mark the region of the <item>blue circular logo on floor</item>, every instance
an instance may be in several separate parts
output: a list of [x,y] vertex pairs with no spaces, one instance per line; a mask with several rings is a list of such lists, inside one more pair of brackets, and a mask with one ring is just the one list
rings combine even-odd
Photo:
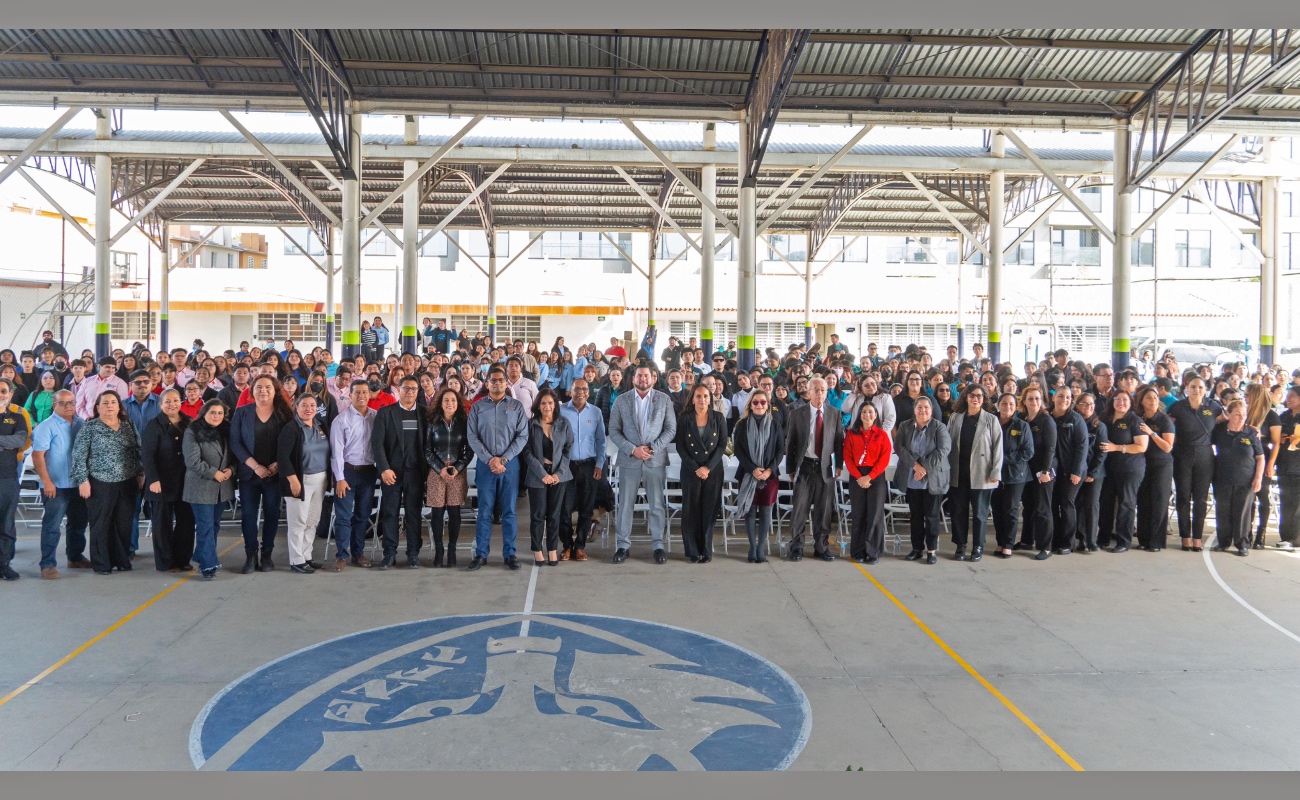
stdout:
[[805,745],[812,724],[808,700],[798,685],[779,667],[751,652],[711,636],[651,622],[583,614],[494,614],[445,617],[375,629],[331,640],[281,658],[238,679],[209,701],[192,726],[189,751],[197,769],[239,770],[780,770],[792,763]]

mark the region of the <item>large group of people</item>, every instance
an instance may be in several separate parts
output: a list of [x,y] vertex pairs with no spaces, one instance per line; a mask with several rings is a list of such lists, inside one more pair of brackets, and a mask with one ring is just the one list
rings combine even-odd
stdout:
[[[996,558],[1024,551],[1041,561],[1058,554],[1165,550],[1172,518],[1184,551],[1202,550],[1211,495],[1219,549],[1245,556],[1262,546],[1272,510],[1270,484],[1278,486],[1280,549],[1300,545],[1300,373],[1243,365],[1179,365],[1170,353],[1119,372],[1056,352],[1042,363],[994,364],[977,343],[970,356],[895,345],[856,356],[833,334],[828,343],[755,353],[755,367],[740,370],[734,342],[710,352],[675,337],[658,353],[652,328],[631,354],[617,338],[609,345],[504,341],[425,320],[418,353],[387,352],[388,331],[377,317],[362,333],[362,354],[338,361],[323,347],[301,350],[291,341],[210,353],[203,344],[152,353],[140,345],[98,359],[88,350],[75,359],[47,332],[32,351],[0,350],[0,577],[12,581],[19,486],[28,453],[42,496],[40,576],[58,579],[57,548],[63,538],[67,567],[107,575],[132,569],[143,515],[149,519],[156,570],[214,577],[221,566],[215,544],[224,513],[237,499],[247,573],[274,570],[282,506],[287,524],[287,568],[301,574],[355,567],[395,568],[403,538],[405,567],[454,567],[471,477],[477,498],[470,571],[488,564],[494,523],[500,525],[502,562],[518,570],[516,506],[527,496],[530,553],[539,567],[584,560],[599,509],[614,520],[614,564],[631,557],[635,513],[643,509],[653,562],[666,563],[669,512],[678,516],[684,558],[693,564],[712,561],[714,532],[725,511],[745,527],[750,563],[765,563],[783,482],[788,492],[788,556],[834,560],[831,529],[847,507],[848,556],[872,565],[885,555],[885,506],[907,506],[911,545],[905,559],[935,565],[947,520],[956,561],[982,561],[991,515]],[[365,552],[376,504],[380,559],[373,565]],[[316,561],[316,539],[334,540],[334,558]],[[427,508],[432,560],[422,559]]]

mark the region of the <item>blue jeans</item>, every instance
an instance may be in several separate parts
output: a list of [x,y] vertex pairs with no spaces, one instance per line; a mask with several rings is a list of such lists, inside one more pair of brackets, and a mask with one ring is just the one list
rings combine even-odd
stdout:
[[372,466],[361,471],[345,466],[344,477],[349,487],[345,497],[336,496],[334,500],[336,557],[345,559],[364,555],[366,533],[373,507],[376,490],[377,469]]
[[241,506],[241,524],[246,553],[252,554],[258,550],[258,510],[260,505],[262,513],[262,531],[261,552],[268,556],[273,550],[275,537],[280,519],[281,494],[277,478],[273,477],[265,480],[255,477],[240,480]]
[[88,520],[87,507],[77,488],[58,488],[54,498],[42,496],[44,511],[42,520],[40,565],[42,569],[56,566],[56,552],[60,536],[60,527],[66,515],[66,555],[68,564],[85,559],[86,532]]
[[193,559],[198,563],[201,570],[213,569],[220,566],[216,545],[224,504],[200,504],[194,503],[191,507],[195,520],[195,546]]
[[503,558],[510,559],[516,552],[515,543],[517,530],[515,506],[519,495],[519,459],[513,459],[506,466],[505,472],[499,475],[493,474],[486,464],[480,463],[476,471],[476,486],[478,494],[478,511],[476,521],[475,556],[484,559],[488,557],[494,512],[499,511],[501,518]]

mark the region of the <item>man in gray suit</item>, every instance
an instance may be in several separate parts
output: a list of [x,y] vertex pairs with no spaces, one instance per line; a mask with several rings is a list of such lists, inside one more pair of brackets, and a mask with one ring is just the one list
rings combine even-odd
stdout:
[[788,554],[791,561],[801,561],[803,556],[803,534],[811,510],[814,538],[814,556],[828,562],[836,560],[829,550],[829,529],[835,505],[835,483],[842,460],[844,436],[841,413],[827,402],[828,386],[822,377],[814,377],[808,381],[807,403],[792,410],[789,415],[785,462],[790,481],[794,485],[791,518],[791,537]]
[[669,450],[676,434],[676,422],[669,396],[653,389],[655,377],[653,369],[645,364],[637,367],[633,376],[633,391],[620,394],[611,408],[609,424],[609,438],[620,452],[617,462],[619,489],[616,516],[616,551],[613,557],[614,563],[622,563],[629,555],[634,506],[639,486],[644,486],[648,504],[648,529],[652,538],[654,561],[659,564],[665,563],[664,540],[666,531],[665,500],[664,493]]

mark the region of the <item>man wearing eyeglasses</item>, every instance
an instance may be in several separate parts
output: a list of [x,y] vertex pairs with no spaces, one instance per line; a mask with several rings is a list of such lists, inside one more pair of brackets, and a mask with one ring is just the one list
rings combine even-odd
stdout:
[[42,578],[48,580],[61,577],[57,569],[56,554],[60,536],[60,527],[66,519],[66,559],[68,568],[87,569],[92,565],[85,557],[86,533],[88,518],[86,505],[71,477],[71,457],[72,443],[84,422],[75,415],[76,399],[72,391],[62,390],[55,393],[52,414],[37,426],[32,436],[33,466],[40,480],[44,510],[42,518],[40,567]]
[[[137,437],[142,437],[146,425],[160,413],[160,396],[153,393],[153,382],[148,373],[142,370],[137,370],[130,375],[130,396],[125,398],[123,402],[124,411],[135,429]],[[140,518],[144,493],[137,491],[132,521],[130,553],[133,557],[138,548]]]
[[520,470],[519,457],[528,441],[527,422],[522,404],[509,394],[507,377],[504,369],[498,365],[490,368],[486,380],[488,395],[480,399],[471,407],[467,423],[467,438],[476,458],[475,481],[479,503],[475,535],[475,554],[467,570],[479,570],[486,564],[489,553],[493,516],[500,515],[502,534],[502,551],[505,564],[511,571],[520,569],[515,542],[517,534],[516,505],[519,494]]
[[395,567],[398,542],[398,511],[405,511],[406,552],[408,568],[420,568],[419,555],[422,544],[421,516],[427,467],[423,452],[426,430],[426,418],[417,401],[419,386],[417,378],[407,375],[399,383],[398,402],[381,408],[376,415],[372,435],[372,452],[382,485],[379,524],[383,545],[383,559],[378,569],[385,570]]

